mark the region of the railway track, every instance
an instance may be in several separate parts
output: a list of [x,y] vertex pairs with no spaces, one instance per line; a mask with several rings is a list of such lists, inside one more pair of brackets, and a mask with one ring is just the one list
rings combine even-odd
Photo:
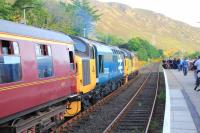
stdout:
[[157,70],[158,71],[151,72],[148,77],[141,86],[135,94],[124,108],[118,115],[104,131],[103,133],[107,133],[112,132],[119,133],[123,132],[124,133],[131,133],[129,132],[136,133],[143,133],[141,132],[147,133],[149,129],[150,124],[154,109],[155,106],[158,89],[159,79],[159,71]]
[[90,107],[86,110],[78,114],[69,120],[59,126],[54,129],[53,129],[52,133],[57,133],[69,131],[68,130],[72,127],[74,126],[72,124],[76,122],[80,119],[81,119],[90,115],[90,113],[91,113],[97,110],[101,107],[108,102],[109,102],[110,99],[118,95],[133,83],[135,83],[133,82],[141,76],[139,75],[130,81],[129,82],[129,83],[119,88],[113,92],[112,93],[101,100],[97,102],[97,103]]
[[150,127],[148,133],[161,133],[162,131],[164,119],[165,107],[165,103],[166,97],[165,86],[164,73],[160,72],[159,77],[159,89],[157,95],[158,95],[156,101],[156,105],[154,109],[154,111],[151,122]]
[[[90,132],[89,130],[94,131],[93,132],[102,132],[109,123],[105,123],[103,121],[112,122],[111,121],[112,119],[110,120],[103,116],[101,115],[107,115],[104,113],[102,113],[102,109],[103,110],[106,108],[111,108],[113,107],[104,107],[105,103],[106,104],[110,105],[108,104],[112,103],[112,99],[114,98],[117,99],[117,97],[128,90],[127,88],[129,88],[133,87],[133,84],[135,84],[135,88],[139,88],[139,85],[140,87],[146,78],[147,81],[147,75],[150,75],[148,74],[144,74],[140,76],[138,76],[134,79],[130,81],[129,82],[129,83],[121,87],[109,95],[104,98],[100,101],[86,110],[82,112],[76,116],[59,126],[52,130],[56,133],[65,132]],[[91,122],[90,118],[91,119],[97,121],[98,121],[98,117],[97,119],[98,116],[101,120],[99,123],[101,126],[98,127],[98,130],[93,130],[93,128],[97,128],[95,125],[93,126],[91,126],[93,124],[89,124],[90,126],[88,127],[87,124],[89,122],[94,124],[94,122]],[[135,92],[136,94],[137,89],[129,89],[130,92],[126,92],[130,95],[133,95]],[[149,72],[149,69],[144,70],[144,71]],[[84,126],[89,128],[85,130]],[[104,127],[101,123],[101,122],[104,123]],[[124,105],[122,103],[121,107],[122,105],[121,109]],[[118,110],[121,108],[116,107]],[[117,116],[117,112],[112,114],[116,114]],[[127,97],[125,100],[126,100],[129,98]],[[120,105],[121,104],[119,102],[118,105]],[[94,116],[92,115],[90,114],[94,114]],[[102,121],[102,119],[103,119],[105,120]],[[125,101],[124,103],[126,103]],[[111,109],[113,110],[115,109]],[[131,91],[131,94],[130,93]],[[113,116],[112,117],[113,119]]]

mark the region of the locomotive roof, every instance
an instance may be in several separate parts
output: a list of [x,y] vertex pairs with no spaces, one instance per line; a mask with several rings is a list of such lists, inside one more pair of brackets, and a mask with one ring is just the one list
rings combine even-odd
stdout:
[[13,22],[0,19],[0,32],[23,36],[36,38],[39,39],[49,40],[61,42],[68,43],[73,43],[72,39],[68,36],[62,33],[49,30],[26,25],[24,24],[15,23]]
[[93,42],[93,46],[94,44],[97,48],[97,50],[103,53],[112,53],[112,48],[111,47],[106,45],[107,44],[99,43],[101,42],[91,41]]
[[103,43],[92,40],[87,39],[85,38],[81,38],[84,40],[89,43],[90,41],[91,43],[91,44],[95,46],[97,48],[97,52],[98,51],[102,53],[112,53],[111,47],[106,45],[107,44],[103,44]]
[[119,47],[115,46],[109,46],[113,48],[112,49],[120,51],[122,51]]
[[126,57],[134,56],[134,53],[126,49],[122,48],[121,49],[124,53]]

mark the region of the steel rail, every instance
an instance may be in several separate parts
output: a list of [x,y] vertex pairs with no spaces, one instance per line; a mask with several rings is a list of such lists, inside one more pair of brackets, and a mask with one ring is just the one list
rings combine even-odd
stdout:
[[151,111],[149,119],[145,130],[145,133],[149,133],[148,132],[152,118],[155,107],[156,102],[158,93],[159,85],[159,81],[160,77],[159,70],[158,71],[157,83],[156,88],[156,93],[154,99],[154,100]]
[[107,133],[111,132],[113,128],[115,128],[116,125],[117,127],[117,124],[119,121],[124,115],[128,110],[130,107],[130,106],[135,100],[138,95],[141,91],[141,89],[142,91],[147,82],[152,72],[153,71],[149,72],[148,76],[147,77],[140,87],[139,88],[135,94],[131,99],[126,105],[123,109],[117,116],[109,125],[103,132],[103,133]]

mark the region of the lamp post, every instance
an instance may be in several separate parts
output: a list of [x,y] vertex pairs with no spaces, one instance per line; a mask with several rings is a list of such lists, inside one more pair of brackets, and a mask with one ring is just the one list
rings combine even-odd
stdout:
[[35,7],[31,6],[24,6],[22,7],[23,11],[23,19],[22,23],[26,24],[26,9],[30,9]]

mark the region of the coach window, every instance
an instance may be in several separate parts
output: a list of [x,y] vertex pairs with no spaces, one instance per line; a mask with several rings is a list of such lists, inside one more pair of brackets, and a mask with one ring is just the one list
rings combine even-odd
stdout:
[[104,73],[104,69],[103,60],[103,55],[99,55],[99,73]]
[[75,69],[74,64],[74,62],[73,51],[69,51],[69,55],[70,65],[70,69],[73,70]]
[[20,81],[22,79],[22,75],[21,64],[19,53],[19,47],[17,43],[15,42],[4,40],[0,40],[0,84],[14,82]]
[[51,47],[47,45],[39,44],[37,44],[36,47],[36,52],[38,67],[38,74],[39,78],[44,78],[53,76],[53,63],[51,53]]

